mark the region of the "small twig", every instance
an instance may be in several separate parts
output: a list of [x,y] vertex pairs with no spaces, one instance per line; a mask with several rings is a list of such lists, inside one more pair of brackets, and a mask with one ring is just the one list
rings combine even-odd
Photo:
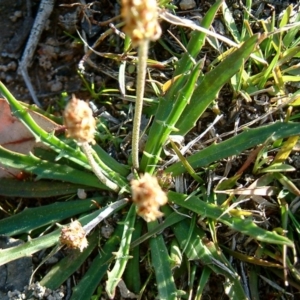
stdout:
[[22,58],[19,64],[19,70],[22,75],[28,89],[34,102],[37,106],[42,107],[42,106],[37,97],[30,79],[28,73],[28,68],[30,65],[35,51],[46,23],[49,17],[52,12],[55,0],[42,0],[40,4],[38,12],[31,31],[30,35],[23,54]]

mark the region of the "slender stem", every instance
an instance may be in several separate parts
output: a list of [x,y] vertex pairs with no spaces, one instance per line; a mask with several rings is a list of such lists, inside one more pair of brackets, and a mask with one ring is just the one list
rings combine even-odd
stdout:
[[98,164],[96,162],[93,156],[91,146],[86,142],[81,144],[81,147],[86,156],[91,167],[93,171],[99,180],[113,191],[117,192],[120,190],[119,186],[110,180],[106,177],[105,176],[102,171]]
[[136,102],[134,118],[133,124],[132,143],[132,155],[133,167],[138,170],[139,168],[139,148],[140,128],[143,103],[144,90],[145,86],[146,70],[148,53],[149,41],[145,40],[139,45],[138,54],[138,66],[137,83],[136,98]]

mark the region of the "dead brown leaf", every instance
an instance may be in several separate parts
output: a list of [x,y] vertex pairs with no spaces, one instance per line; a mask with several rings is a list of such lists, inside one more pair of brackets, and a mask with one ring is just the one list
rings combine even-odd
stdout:
[[[4,99],[0,97],[0,145],[5,148],[9,150],[24,154],[28,154],[28,153],[33,151],[34,147],[42,147],[42,143],[37,143],[34,137],[31,133],[23,124],[20,120],[12,115],[8,102]],[[62,126],[57,124],[48,118],[38,113],[31,110],[27,110],[31,116],[40,127],[46,131],[50,132]],[[0,162],[0,178],[6,177],[4,178],[12,177],[16,176],[20,171],[15,169],[3,167]],[[1,163],[1,157],[0,160]]]

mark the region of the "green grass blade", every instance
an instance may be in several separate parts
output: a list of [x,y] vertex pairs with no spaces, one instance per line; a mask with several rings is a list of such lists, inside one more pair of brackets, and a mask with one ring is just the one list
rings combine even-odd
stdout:
[[255,35],[250,38],[238,49],[231,54],[214,69],[204,75],[201,81],[195,90],[191,99],[190,103],[187,107],[179,120],[175,125],[179,130],[178,135],[184,135],[195,126],[197,121],[213,100],[215,100],[219,91],[225,83],[227,83],[233,75],[237,73],[246,59],[250,56],[258,42],[258,35]]
[[[148,230],[148,232],[140,237],[133,241],[131,245],[131,248],[133,248],[150,238],[155,235],[167,228],[181,221],[187,217],[185,216],[176,212],[175,212],[168,214],[168,215],[164,221],[156,226]],[[163,207],[162,210],[164,209],[166,207]]]
[[242,286],[241,282],[240,277],[236,272],[236,271],[232,265],[226,258],[222,251],[220,251],[219,247],[215,244],[212,242],[208,242],[210,243],[206,243],[206,245],[213,257],[215,262],[217,261],[221,267],[222,268],[229,274],[231,274],[231,276],[226,276],[226,278],[223,284],[225,293],[228,295],[229,299],[237,299],[246,300],[248,299]]
[[260,299],[259,286],[260,279],[259,278],[259,273],[260,275],[262,271],[260,267],[255,266],[251,266],[248,271],[249,281],[249,287],[252,299]]
[[[245,129],[242,133],[227,140],[218,144],[214,144],[195,154],[186,159],[193,168],[197,168],[207,166],[214,161],[218,161],[227,157],[238,154],[245,150],[263,143],[272,136],[272,140],[282,139],[287,137],[300,134],[300,128],[299,123],[294,123],[290,122],[288,123],[276,122],[276,123],[269,125],[253,129]],[[175,176],[185,172],[183,165],[179,162],[167,168],[165,172],[171,173]]]
[[244,9],[243,20],[243,26],[241,32],[241,40],[244,41],[248,35],[249,38],[249,34],[247,34],[247,27],[246,23],[250,22],[249,21],[249,13],[251,10],[252,4],[252,0],[246,0],[245,3],[246,1],[245,5],[246,9]]
[[128,260],[130,259],[129,254],[130,244],[134,227],[135,220],[136,214],[136,207],[132,204],[130,209],[127,214],[123,226],[123,235],[122,235],[120,247],[117,253],[115,253],[115,264],[112,270],[107,272],[108,278],[106,284],[106,291],[108,295],[111,299],[115,297],[115,290],[123,274],[127,264]]
[[[140,248],[137,244],[137,246],[132,249],[131,248],[130,255],[133,257],[128,261],[127,266],[124,272],[124,280],[128,289],[132,292],[136,294],[140,292],[141,288],[141,284],[140,263]],[[133,233],[132,240],[134,241],[139,238],[142,232],[142,227],[144,223],[142,219],[137,219],[135,223],[135,229]]]
[[[293,27],[287,32],[283,39],[283,43],[286,48],[291,47],[291,48],[297,46],[297,43],[295,46],[295,41],[297,41],[296,37],[299,31],[299,28],[297,27]],[[298,12],[296,18],[295,16],[294,21],[295,23],[300,21],[300,12]]]
[[41,180],[37,181],[22,181],[14,179],[8,178],[1,178],[0,195],[10,197],[35,198],[41,198],[54,197],[72,194],[77,194],[78,189],[83,189],[86,191],[96,190],[95,189],[82,185],[56,181]]
[[23,257],[32,255],[32,254],[44,249],[47,248],[51,247],[58,243],[58,239],[60,234],[60,230],[56,230],[51,233],[32,240],[21,245],[10,248],[0,250],[0,266],[9,262],[17,259]]
[[[215,251],[215,247],[213,243],[207,241],[206,235],[203,230],[193,224],[193,221],[191,221],[186,218],[186,219],[179,223],[175,224],[172,228],[180,247],[189,260],[200,260],[202,264],[206,265],[210,269],[215,273],[224,275],[232,284],[234,286],[229,292],[235,295],[242,296],[244,295],[242,287],[240,283],[240,279],[238,275],[233,268],[227,261],[223,255]],[[171,209],[165,206],[165,214],[168,215],[171,211]],[[235,299],[244,299],[243,297]],[[187,233],[192,230],[191,234]]]
[[258,240],[263,242],[281,245],[293,246],[293,242],[287,238],[279,235],[274,232],[268,231],[259,227],[250,219],[243,219],[226,214],[224,214],[224,210],[217,206],[212,204],[207,203],[194,196],[188,196],[170,191],[168,194],[168,199],[178,205],[195,212],[203,217],[210,218],[214,220],[218,220],[229,227],[237,231],[249,236],[253,237]]
[[[183,54],[174,73],[174,77],[175,76],[182,74],[193,67],[193,61],[191,58],[195,59],[201,50],[205,42],[206,34],[198,31],[193,31],[189,42],[187,46],[187,52]],[[219,9],[221,4],[222,4],[223,0],[218,0],[212,5],[205,15],[201,22],[201,27],[208,29],[212,24],[214,20],[215,16]],[[176,91],[171,91],[173,95]]]
[[118,162],[110,155],[103,149],[97,144],[93,146],[93,147],[99,158],[100,156],[103,162],[104,161],[113,171],[122,176],[125,177],[130,173],[130,169],[128,166],[121,164]]
[[12,113],[15,116],[25,125],[34,136],[37,141],[41,141],[50,147],[54,150],[59,153],[63,151],[64,156],[81,165],[85,167],[89,166],[86,158],[84,154],[80,151],[74,149],[70,147],[58,139],[53,133],[49,133],[44,130],[39,126],[37,124],[33,119],[26,108],[18,101],[14,97],[7,89],[0,80],[0,92],[6,99],[10,105]]
[[[150,239],[151,257],[153,267],[155,272],[159,298],[161,300],[168,300],[177,299],[177,290],[174,281],[171,269],[168,252],[166,246],[165,242],[162,235],[157,236]],[[154,228],[157,224],[157,222],[148,223],[148,229],[150,230]]]
[[206,266],[205,266],[202,271],[201,274],[197,288],[195,296],[195,300],[200,300],[203,292],[207,283],[208,283],[209,278],[211,273],[211,269]]
[[176,130],[174,126],[177,121],[182,113],[184,109],[188,104],[192,95],[197,80],[200,72],[200,65],[202,62],[200,61],[194,68],[188,76],[185,84],[175,97],[173,105],[169,115],[165,119],[160,119],[156,118],[155,123],[152,125],[148,139],[146,147],[144,151],[153,155],[149,157],[145,156],[143,161],[142,159],[142,164],[145,163],[149,166],[153,166],[157,161],[156,157],[159,156],[168,137],[171,132]]
[[262,71],[262,75],[257,83],[258,85],[258,89],[263,89],[265,86],[267,81],[270,77],[273,71],[274,71],[274,67],[275,67],[281,55],[282,50],[281,47],[281,38],[278,47],[278,49],[275,56],[273,58],[271,62],[267,68],[266,70]]
[[236,25],[233,17],[232,14],[227,5],[226,2],[223,2],[221,8],[222,6],[222,11],[225,24],[227,28],[230,32],[236,42],[239,43],[241,42],[241,37]]
[[[191,33],[191,37],[189,42],[186,48],[187,52],[183,54],[179,61],[177,62],[177,66],[174,73],[173,78],[177,76],[185,73],[193,68],[195,63],[194,61],[200,52],[205,42],[206,34],[202,32],[196,30]],[[173,83],[165,98],[170,98],[171,102],[163,104],[163,108],[158,111],[158,115],[159,119],[163,119],[169,112],[172,107],[172,98],[177,95],[181,88],[183,83],[183,78]],[[201,22],[201,27],[207,29],[211,26],[223,0],[218,0],[212,5],[205,15]]]
[[105,199],[101,197],[89,199],[66,202],[57,202],[49,205],[45,205],[40,207],[34,208],[28,208],[17,214],[7,218],[0,220],[0,234],[11,236],[23,233],[28,233],[33,230],[49,224],[53,224],[60,221],[70,217],[78,215],[96,208],[95,204],[91,201],[95,201],[102,205]]
[[52,179],[71,182],[71,183],[82,184],[107,190],[109,189],[102,183],[99,180],[94,174],[84,171],[77,170],[71,167],[55,163],[42,160],[32,154],[26,155],[14,152],[6,149],[0,146],[0,151],[1,163],[6,166],[22,170],[36,174],[40,178]]

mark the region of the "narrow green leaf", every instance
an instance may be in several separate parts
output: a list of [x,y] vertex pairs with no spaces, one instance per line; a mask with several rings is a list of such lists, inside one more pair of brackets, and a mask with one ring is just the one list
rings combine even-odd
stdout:
[[293,166],[286,164],[280,163],[276,163],[271,165],[270,166],[265,168],[260,171],[260,173],[273,172],[294,172],[296,170]]
[[225,293],[228,295],[229,299],[236,299],[247,300],[247,295],[246,297],[245,292],[241,283],[240,277],[232,265],[227,259],[223,253],[216,244],[212,242],[207,242],[206,245],[212,256],[213,256],[214,260],[219,262],[219,267],[224,270],[229,274],[231,274],[231,276],[226,276],[224,283],[223,281],[224,289]]
[[22,181],[14,179],[8,178],[1,178],[0,195],[5,196],[11,197],[34,198],[42,198],[62,196],[62,195],[77,194],[78,189],[83,189],[86,191],[96,190],[95,189],[87,186],[76,184],[72,184],[64,182],[44,180],[34,181]]
[[201,116],[213,100],[215,100],[219,91],[224,84],[229,81],[232,76],[238,72],[244,61],[250,56],[258,42],[259,35],[254,35],[239,48],[231,54],[214,69],[204,75],[201,81],[194,92],[189,105],[185,109],[184,113],[176,124],[176,126],[179,130],[178,134],[184,135],[195,126],[196,122]]
[[243,219],[226,214],[224,214],[224,210],[217,206],[212,204],[207,203],[194,196],[189,196],[169,191],[168,196],[169,200],[174,202],[176,204],[195,212],[203,217],[211,218],[214,220],[218,220],[229,227],[237,231],[247,235],[251,236],[260,241],[269,243],[282,245],[293,246],[293,242],[287,238],[279,235],[274,232],[268,231],[259,227],[250,219]]
[[[281,49],[282,43],[280,37],[278,48],[276,53],[271,62],[267,68],[261,72],[261,76],[259,81],[257,82],[258,88],[259,89],[263,89],[265,86],[267,81],[270,77],[281,55],[282,50]],[[275,35],[274,38],[276,37]],[[273,44],[274,46],[274,43]]]
[[[171,266],[169,261],[169,257],[165,242],[162,235],[160,235],[151,238],[150,241],[151,255],[153,267],[155,272],[159,298],[161,300],[168,300],[177,299],[177,291],[171,269]],[[151,230],[158,224],[154,224],[157,222],[148,223],[148,229]]]
[[[152,138],[151,142],[146,147],[145,151],[159,156],[168,137],[171,132],[176,130],[174,126],[177,121],[181,115],[184,109],[188,104],[190,100],[192,94],[201,69],[199,68],[203,61],[199,61],[196,65],[188,76],[187,76],[185,84],[175,97],[173,105],[171,110],[169,114],[163,119],[159,119],[157,118],[152,126],[149,134]],[[152,156],[147,164],[154,165],[153,158]],[[149,136],[148,140],[151,138]]]
[[[148,232],[140,237],[133,241],[131,245],[131,248],[133,248],[142,243],[148,239],[162,231],[167,228],[181,221],[186,218],[186,216],[182,214],[178,214],[177,212],[175,212],[168,214],[168,215],[164,221],[156,226],[148,230]],[[164,208],[166,208],[166,206],[165,205],[162,209],[164,212]]]
[[96,201],[98,204],[103,203],[105,199],[101,197],[97,198],[65,202],[59,202],[34,208],[28,208],[17,214],[7,218],[0,220],[0,234],[11,236],[23,233],[28,233],[33,230],[39,228],[48,224],[55,224],[55,223],[65,219],[91,210],[96,208],[95,204],[91,201]]
[[[140,293],[141,287],[141,283],[140,264],[140,248],[141,247],[137,246],[132,249],[131,248],[130,254],[133,258],[128,261],[127,266],[124,272],[124,280],[128,289],[132,292],[136,294]],[[142,227],[144,223],[144,221],[140,218],[136,219],[135,226],[134,225],[135,229],[133,232],[132,239],[134,241],[140,237],[142,231]]]
[[[175,224],[172,228],[180,247],[189,260],[199,260],[202,264],[206,266],[210,269],[217,274],[221,274],[230,279],[234,286],[235,286],[234,290],[239,296],[242,292],[242,290],[239,277],[233,268],[227,263],[223,261],[224,259],[223,257],[221,261],[219,256],[214,254],[212,246],[202,229],[198,227],[193,225],[191,221],[186,219],[179,223]],[[165,214],[167,215],[171,212],[170,208],[166,207]],[[186,234],[192,228],[192,232],[190,237]]]
[[10,248],[0,250],[0,266],[9,262],[17,259],[23,257],[32,255],[32,254],[44,249],[51,247],[58,243],[58,239],[60,234],[60,230],[56,230],[51,233],[32,240],[21,245]]
[[261,268],[256,266],[253,266],[249,265],[248,273],[249,279],[249,288],[253,299],[260,299],[260,292],[259,285],[260,281],[259,276],[262,272]]
[[30,155],[26,155],[14,152],[6,149],[0,146],[0,151],[1,163],[6,166],[30,172],[39,176],[39,178],[55,179],[56,180],[66,181],[77,184],[82,184],[107,190],[109,189],[102,183],[99,180],[95,175],[87,171],[80,171],[68,166],[62,165],[55,163],[42,160],[32,154]]
[[197,288],[196,292],[195,297],[196,300],[200,300],[203,292],[207,283],[208,283],[209,278],[211,273],[211,269],[206,266],[203,267],[201,274]]
[[129,167],[118,162],[116,160],[97,144],[93,146],[93,147],[98,156],[116,173],[124,177],[126,177],[129,175],[130,171],[130,167]]
[[[283,43],[287,49],[288,47],[292,48],[298,45],[294,43],[298,42],[296,37],[299,31],[298,25],[288,30],[286,34],[283,39]],[[295,17],[294,16],[294,21],[295,23],[300,21],[300,13],[299,11]]]
[[126,267],[127,263],[129,259],[129,254],[130,244],[134,227],[135,220],[136,214],[136,208],[134,204],[132,204],[130,209],[127,215],[123,225],[123,233],[121,241],[120,247],[117,253],[115,253],[115,264],[112,270],[107,272],[108,278],[106,282],[106,291],[109,297],[109,298],[113,299],[115,296],[115,290],[121,278]]
[[[175,71],[174,76],[181,74],[192,68],[193,62],[191,58],[195,59],[201,50],[205,42],[206,34],[202,32],[198,31],[193,31],[189,42],[187,46],[187,52],[183,54],[183,55],[179,62],[178,61],[178,66]],[[215,16],[224,0],[217,0],[210,8],[207,12],[203,18],[201,22],[201,27],[208,29],[212,24],[215,18]],[[171,92],[175,94],[175,91]]]
[[15,98],[8,90],[0,80],[0,92],[6,99],[9,103],[13,114],[15,116],[25,125],[38,141],[42,141],[42,142],[50,147],[54,150],[59,153],[64,152],[66,157],[79,164],[85,167],[89,166],[86,158],[84,154],[80,151],[74,149],[70,147],[58,139],[53,133],[49,133],[44,130],[39,126],[37,124],[33,119],[26,108],[18,101]]
[[225,1],[222,4],[222,11],[226,27],[229,30],[233,37],[236,42],[239,43],[241,42],[241,37],[239,32],[235,23],[235,21],[230,10],[229,9]]
[[247,35],[247,25],[249,22],[249,17],[251,10],[252,4],[252,0],[246,0],[245,3],[245,8],[243,14],[243,24],[241,32],[241,40],[244,41],[249,34],[249,32]]
[[[22,105],[21,102],[17,101],[15,98],[4,85],[0,80],[0,92],[6,99],[9,103],[11,108],[12,113],[24,124],[33,135],[37,141],[41,141],[55,151],[60,155],[84,167],[89,170],[91,170],[91,168],[86,157],[83,152],[73,148],[69,146],[56,137],[53,133],[49,133],[42,129],[33,119],[29,113],[27,108]],[[111,178],[119,182],[120,186],[125,186],[124,180],[105,163],[97,156],[97,161],[103,172]],[[118,168],[123,169],[120,164]],[[109,158],[108,162],[112,161]],[[119,164],[114,164],[115,166]]]
[[[273,124],[252,129],[246,129],[240,134],[218,144],[213,144],[201,151],[187,158],[187,160],[193,168],[200,168],[230,156],[239,154],[245,150],[263,143],[271,137],[275,140],[291,136],[300,134],[300,128],[299,123],[286,122],[277,122]],[[171,173],[175,176],[185,172],[183,165],[179,162],[165,169],[167,173]]]
[[289,191],[295,195],[298,196],[300,196],[300,192],[297,186],[288,178],[282,174],[277,172],[273,172],[272,175],[275,178]]

